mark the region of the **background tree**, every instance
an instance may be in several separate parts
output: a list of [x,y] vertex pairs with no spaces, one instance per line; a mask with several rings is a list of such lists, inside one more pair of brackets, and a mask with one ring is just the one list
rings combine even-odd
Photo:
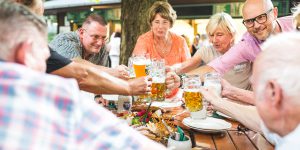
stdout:
[[121,43],[120,60],[120,64],[124,64],[127,65],[128,59],[131,55],[137,40],[138,36],[148,31],[150,28],[147,22],[148,13],[148,9],[151,7],[154,2],[159,1],[168,1],[166,0],[122,0],[121,5],[121,16],[122,28]]

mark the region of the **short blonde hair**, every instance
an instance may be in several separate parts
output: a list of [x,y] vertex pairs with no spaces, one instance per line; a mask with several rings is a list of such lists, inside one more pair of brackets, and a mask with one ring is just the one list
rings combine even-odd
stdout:
[[153,20],[154,20],[156,15],[159,14],[160,14],[162,18],[169,20],[171,24],[171,28],[173,26],[174,22],[175,22],[177,17],[176,13],[172,7],[168,2],[160,1],[155,2],[150,8],[149,11],[148,22],[151,27],[151,24]]
[[293,15],[294,19],[293,18],[294,24],[297,30],[300,30],[300,4],[299,2],[298,7],[297,5],[294,9]]
[[208,35],[210,35],[215,32],[216,29],[220,28],[222,30],[232,34],[233,37],[235,37],[236,31],[236,27],[232,18],[229,14],[222,12],[223,13],[218,13],[211,16],[209,21],[206,27],[206,31]]

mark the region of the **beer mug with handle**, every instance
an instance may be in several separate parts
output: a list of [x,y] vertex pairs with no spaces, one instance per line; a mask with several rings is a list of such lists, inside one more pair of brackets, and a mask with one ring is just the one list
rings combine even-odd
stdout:
[[[216,72],[212,72],[205,74],[204,81],[204,87],[209,88],[209,87],[214,89],[215,92],[221,97],[222,86],[221,85],[221,80],[220,75]],[[210,116],[214,115],[213,114],[213,110],[208,110],[208,111],[207,115]],[[206,101],[205,99],[205,105],[207,105],[209,109],[211,105],[211,104],[207,102]]]
[[220,96],[221,96],[222,87],[221,84],[221,80],[220,75],[216,72],[213,72],[205,74],[204,83],[204,87],[210,87],[214,88],[215,92]]
[[133,59],[133,65],[135,76],[138,77],[147,76],[146,71],[146,58],[144,56],[140,55],[141,56],[134,56]]
[[151,99],[155,101],[164,101],[165,99],[166,86],[165,81],[166,76],[165,73],[165,61],[162,59],[158,60],[152,60],[151,65],[150,74],[152,78],[151,95]]
[[183,96],[187,108],[191,114],[191,118],[194,119],[205,119],[206,117],[206,109],[204,105],[203,104],[203,100],[201,92],[200,94],[201,80],[199,75],[187,75],[183,80]]

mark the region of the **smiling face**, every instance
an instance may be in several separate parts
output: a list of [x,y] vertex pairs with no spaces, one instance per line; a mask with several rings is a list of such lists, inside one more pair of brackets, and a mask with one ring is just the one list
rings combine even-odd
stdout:
[[214,48],[219,52],[223,54],[227,52],[231,46],[231,45],[233,41],[233,35],[230,33],[219,28],[217,28],[213,33],[209,33],[209,39],[211,43],[212,43]]
[[255,24],[251,27],[248,27],[246,26],[248,32],[259,40],[266,40],[271,34],[274,31],[276,22],[277,14],[277,9],[275,8],[273,8],[272,4],[269,3],[265,1],[249,0],[245,3],[243,10],[243,18],[244,22],[245,20],[254,19],[252,18],[260,19],[261,17],[261,15],[266,14],[266,21],[262,23],[258,23],[257,21],[252,22]]
[[100,49],[104,46],[106,38],[107,33],[107,29],[106,26],[104,26],[98,23],[98,22],[93,21],[89,24],[87,24],[82,27],[79,31],[79,34],[81,42],[85,51],[85,53],[90,54],[92,54],[99,53]]
[[171,27],[171,24],[169,20],[167,19],[162,18],[160,14],[156,14],[154,19],[151,23],[151,29],[153,32],[155,36],[160,37],[164,37],[166,36],[168,31]]

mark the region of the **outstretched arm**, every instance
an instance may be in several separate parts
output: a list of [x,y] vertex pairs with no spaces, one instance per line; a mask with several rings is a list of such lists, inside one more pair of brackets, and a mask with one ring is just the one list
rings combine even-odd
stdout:
[[223,79],[222,82],[222,96],[236,101],[240,101],[249,104],[254,105],[254,102],[255,100],[253,91],[246,90],[235,87],[230,84],[230,83]]
[[229,116],[230,116],[240,122],[248,128],[252,130],[257,132],[261,132],[260,125],[261,119],[259,115],[255,106],[239,104],[229,100],[223,99],[213,90],[215,89],[207,88],[201,88],[201,92],[207,101],[208,101],[213,105],[214,109],[223,113]]
[[58,75],[69,78],[75,78],[77,81],[81,90],[87,91],[90,92],[97,94],[113,94],[132,95],[145,94],[150,91],[150,88],[146,88],[151,85],[149,85],[148,81],[146,81],[145,77],[141,78],[134,79],[129,81],[128,82],[110,75],[99,68],[91,66],[83,63],[73,62],[68,65],[53,72],[51,73]]
[[197,66],[198,68],[201,62],[201,58],[200,53],[196,53],[192,58],[187,60],[182,63],[173,65],[172,67],[171,65],[171,69],[177,73],[178,74],[186,73],[192,70],[197,68]]

